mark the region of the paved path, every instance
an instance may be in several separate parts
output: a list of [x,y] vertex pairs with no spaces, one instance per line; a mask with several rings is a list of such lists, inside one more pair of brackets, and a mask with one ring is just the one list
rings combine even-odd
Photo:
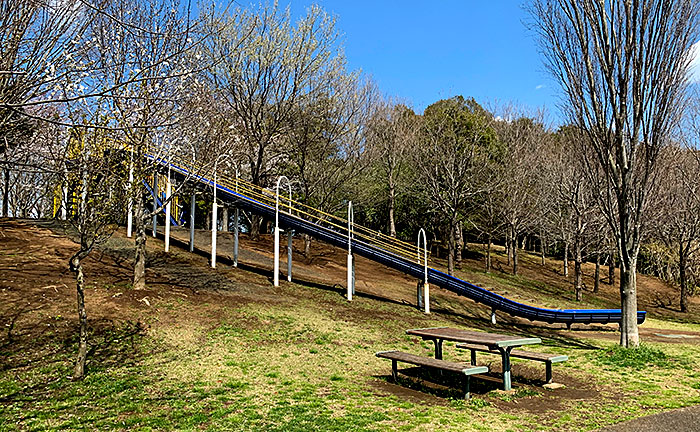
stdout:
[[602,432],[656,432],[660,431],[673,432],[696,432],[700,431],[700,406],[692,406],[644,417],[618,424],[609,428],[602,429]]

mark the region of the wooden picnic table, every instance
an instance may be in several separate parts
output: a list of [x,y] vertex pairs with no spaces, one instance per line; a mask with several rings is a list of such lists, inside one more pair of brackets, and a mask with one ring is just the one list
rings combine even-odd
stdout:
[[406,330],[407,334],[421,337],[424,340],[433,340],[435,347],[435,359],[442,359],[443,349],[442,344],[445,340],[483,345],[500,352],[502,358],[503,386],[504,390],[511,390],[511,375],[510,354],[512,349],[525,345],[541,343],[541,339],[537,337],[526,337],[498,334],[465,330],[446,327],[437,327],[435,328],[412,329]]

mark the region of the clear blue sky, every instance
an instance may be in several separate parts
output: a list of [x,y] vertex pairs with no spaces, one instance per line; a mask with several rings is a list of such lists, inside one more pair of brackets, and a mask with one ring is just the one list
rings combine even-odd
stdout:
[[352,69],[361,69],[373,78],[385,94],[401,98],[412,104],[419,111],[437,100],[460,94],[466,97],[473,96],[479,103],[502,102],[514,102],[534,108],[546,106],[550,116],[558,117],[556,106],[557,98],[553,82],[545,70],[533,36],[522,21],[528,18],[520,1],[503,0],[489,1],[430,1],[302,0],[280,0],[280,6],[290,5],[294,16],[301,16],[308,6],[315,3],[336,16],[338,29],[343,35],[346,55]]

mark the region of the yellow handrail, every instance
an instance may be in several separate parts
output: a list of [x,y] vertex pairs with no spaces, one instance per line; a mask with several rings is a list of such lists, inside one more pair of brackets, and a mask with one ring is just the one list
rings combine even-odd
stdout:
[[[416,252],[420,253],[426,249],[357,224],[353,224],[353,233],[355,238],[365,243],[406,259],[420,264]],[[346,233],[348,221],[344,218],[321,210],[295,200],[280,196],[280,211],[286,210],[290,215],[302,218],[306,217],[315,223],[321,223]],[[239,178],[235,178],[217,173],[217,188],[221,185],[235,191],[243,197],[257,201],[274,208],[276,203],[276,198],[273,191]],[[205,179],[204,175],[198,173],[211,171],[192,161],[185,161],[178,157],[170,157],[165,160],[161,160],[162,165],[176,164],[188,172]]]

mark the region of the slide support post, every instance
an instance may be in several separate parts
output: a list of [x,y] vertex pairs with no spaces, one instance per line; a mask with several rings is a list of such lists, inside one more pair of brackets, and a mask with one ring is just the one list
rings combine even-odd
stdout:
[[[421,260],[421,248],[420,250],[421,238],[423,242],[423,261],[424,267],[423,290],[423,302],[424,310],[425,314],[430,314],[430,304],[428,274],[427,246],[427,239],[425,230],[421,228],[418,234],[417,246],[418,264],[420,264]],[[419,299],[419,303],[418,307],[420,308],[420,296]]]
[[153,193],[153,211],[154,213],[152,219],[152,235],[155,239],[157,231],[157,213],[156,211],[158,207],[158,175],[157,171],[154,172],[152,189]]
[[170,198],[172,191],[172,186],[170,178],[170,169],[168,172],[166,187],[166,193],[165,200],[166,198],[165,230],[165,252],[169,252],[170,246],[170,236],[171,224],[170,220],[171,214],[171,205]]
[[239,211],[238,207],[236,207],[234,215],[235,220],[234,225],[234,237],[233,260],[233,266],[236,267],[238,266],[238,260],[239,238]]
[[289,213],[291,216],[291,184],[289,180],[286,176],[279,176],[276,186],[276,203],[274,237],[274,257],[273,280],[273,284],[275,287],[279,286],[279,253],[280,241],[279,237],[280,233],[279,218],[279,190],[281,181],[284,179],[287,183],[289,190]]
[[348,246],[347,269],[347,297],[348,301],[352,301],[353,296],[355,292],[355,271],[354,258],[352,254],[352,241],[354,237],[354,212],[352,204],[350,200],[348,203]]
[[216,269],[216,258],[217,226],[218,222],[217,217],[217,187],[216,180],[217,182],[216,163],[214,170],[213,195],[212,213],[211,236],[211,267]]
[[190,234],[189,241],[189,251],[192,252],[194,251],[195,224],[196,197],[196,194],[193,192],[190,199],[190,217],[189,230],[190,228],[189,236]]

